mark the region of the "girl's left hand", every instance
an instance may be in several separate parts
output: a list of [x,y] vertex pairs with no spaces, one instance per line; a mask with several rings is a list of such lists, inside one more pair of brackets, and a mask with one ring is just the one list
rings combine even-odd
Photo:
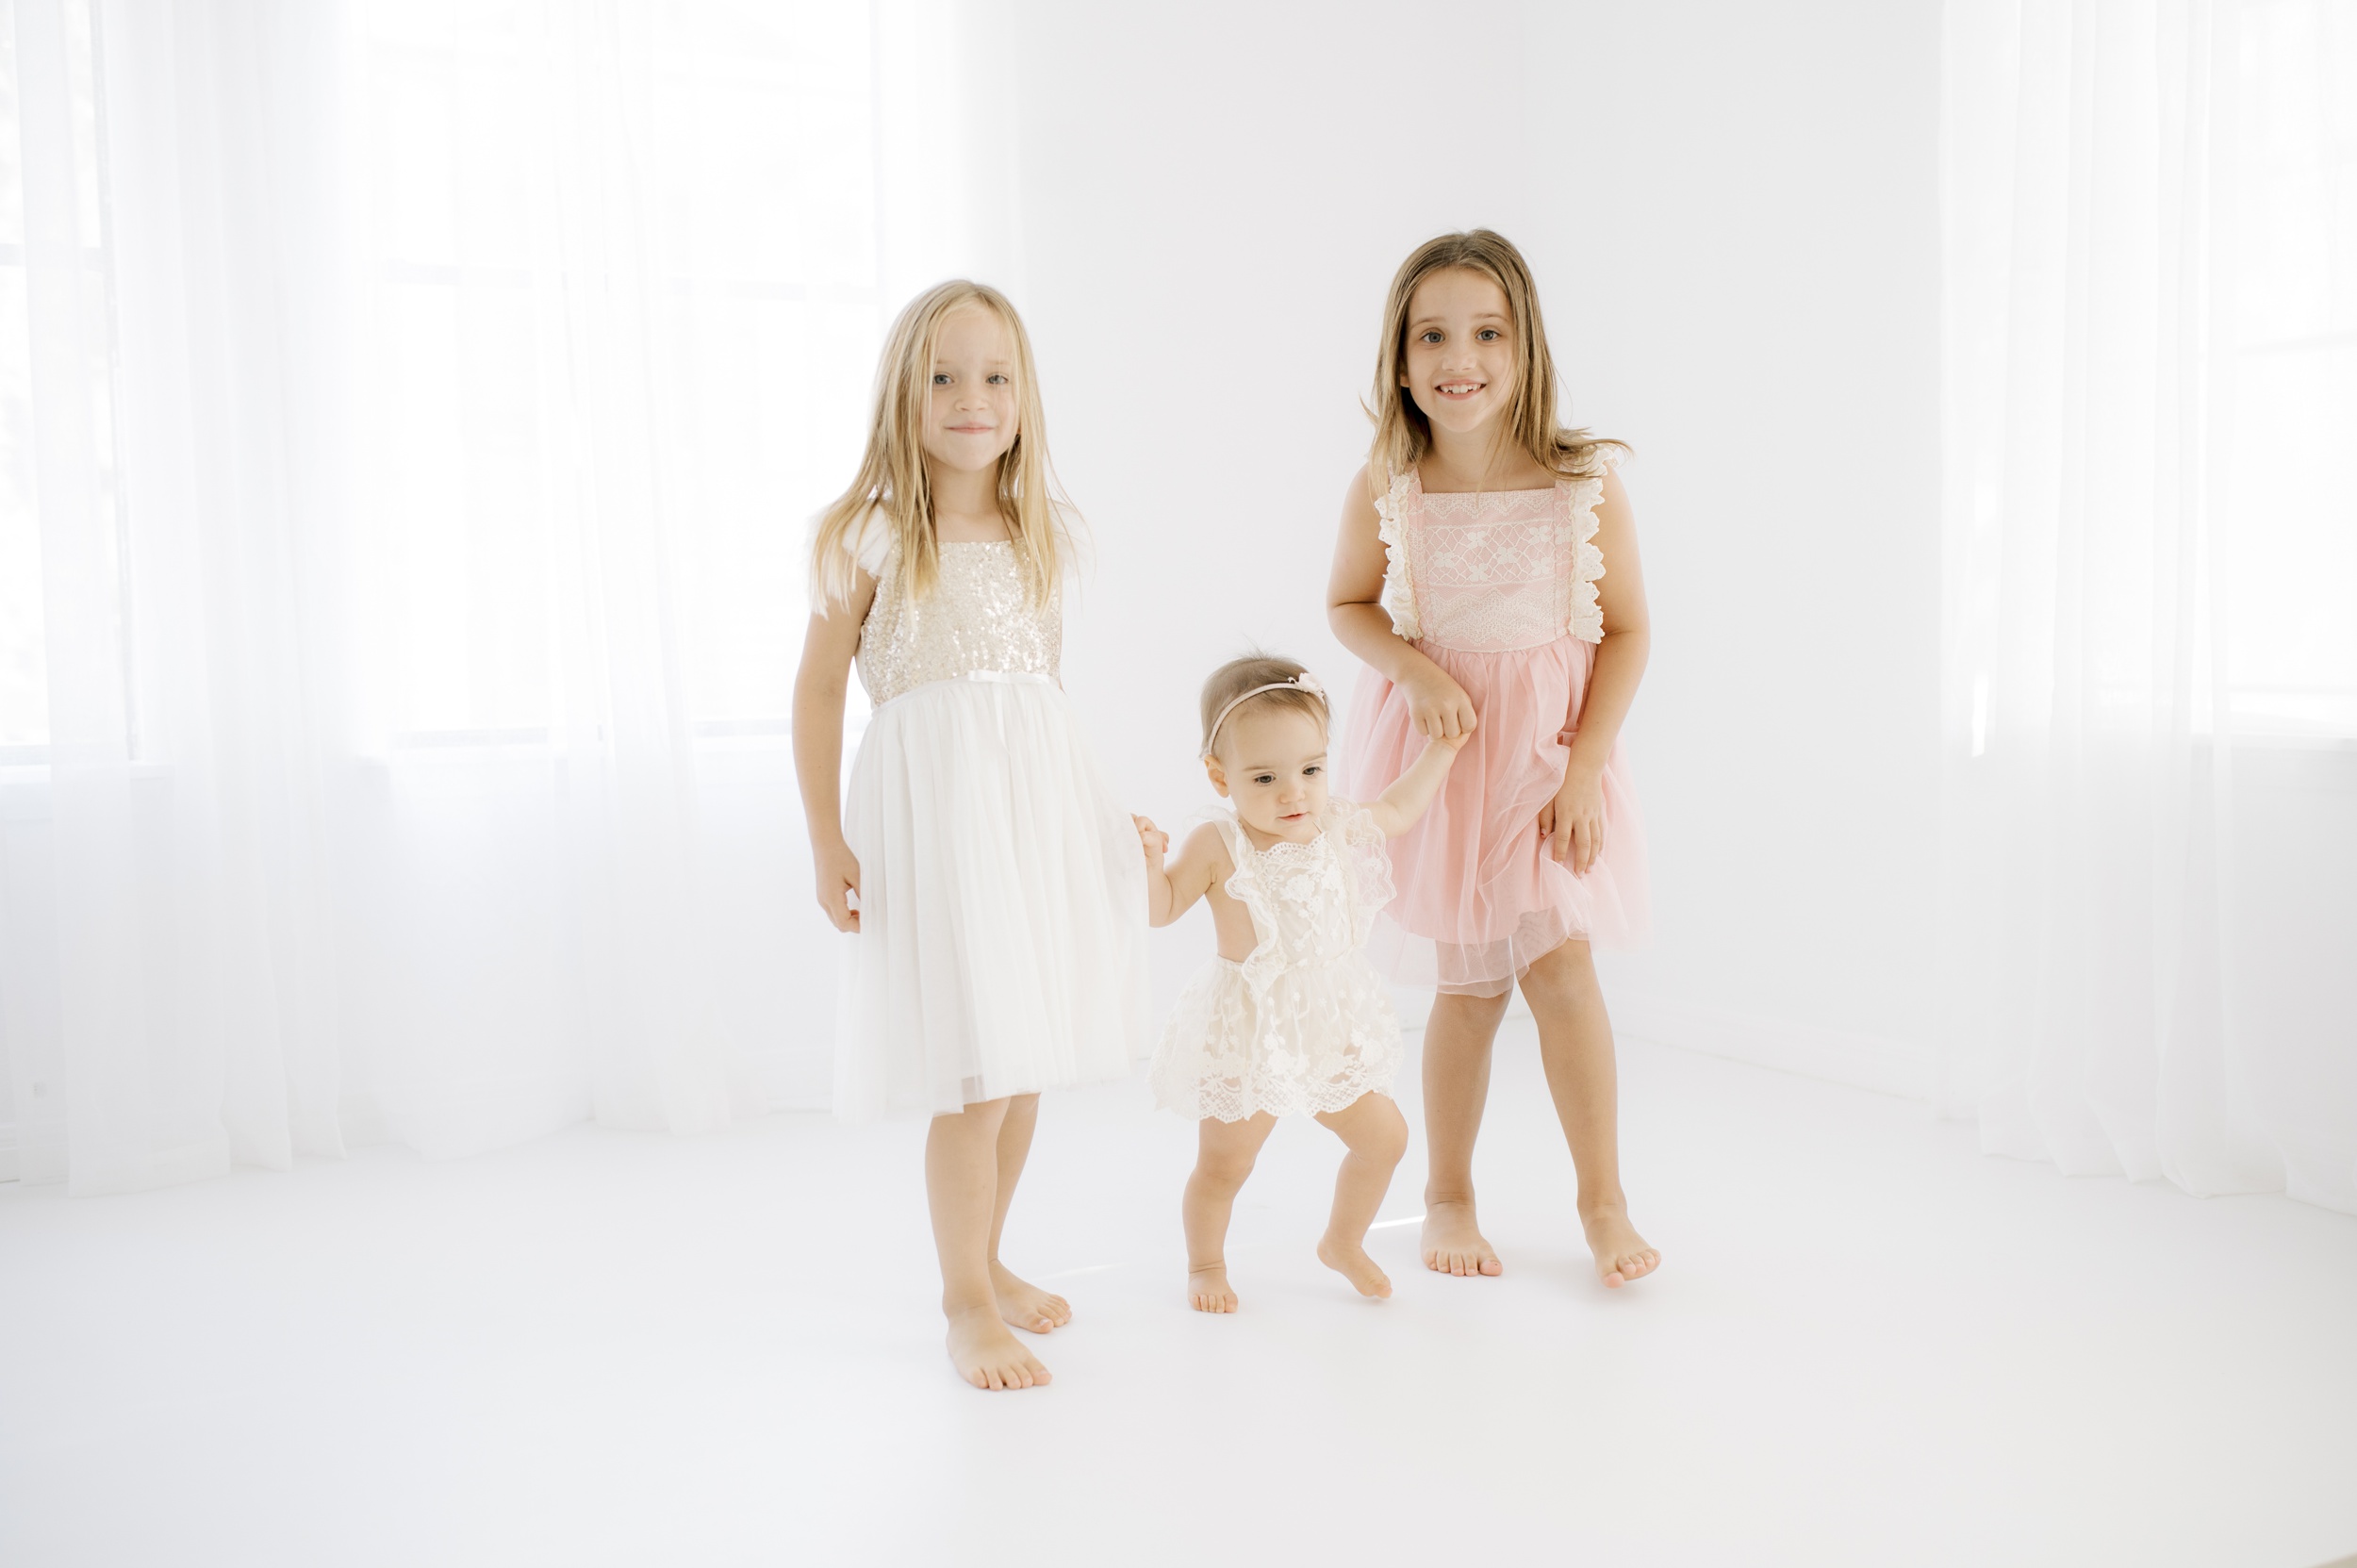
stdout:
[[1575,875],[1584,875],[1591,867],[1601,850],[1605,823],[1604,797],[1599,775],[1575,767],[1570,769],[1555,796],[1540,812],[1538,827],[1555,861],[1567,864]]

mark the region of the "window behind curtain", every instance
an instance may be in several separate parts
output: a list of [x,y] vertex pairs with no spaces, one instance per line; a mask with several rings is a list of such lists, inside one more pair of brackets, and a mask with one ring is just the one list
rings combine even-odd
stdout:
[[[767,5],[679,0],[653,9],[651,124],[635,128],[644,165],[628,172],[655,211],[657,432],[677,609],[685,637],[689,709],[704,733],[783,730],[804,606],[804,520],[847,483],[857,458],[878,330],[868,20],[865,4]],[[562,395],[567,367],[543,363],[535,290],[601,286],[549,270],[545,190],[535,188],[530,8],[382,1],[367,12],[370,232],[383,384],[373,388],[371,472],[382,475],[367,526],[391,562],[386,633],[399,642],[393,730],[415,739],[523,738],[548,723],[552,698],[552,542],[537,513],[547,479],[537,425],[546,399]]]
[[2228,647],[2237,727],[2248,731],[2357,736],[2357,0],[2243,0],[2239,115],[2237,385],[2225,587],[2231,617]]
[[[653,113],[643,176],[662,215],[661,431],[692,711],[708,733],[783,728],[803,605],[802,521],[847,480],[856,460],[878,329],[868,11],[838,0],[783,5],[674,0],[654,9]],[[369,469],[387,481],[364,499],[364,524],[397,568],[378,587],[401,689],[387,695],[396,731],[453,737],[541,728],[551,701],[548,541],[539,525],[536,410],[553,367],[538,364],[531,327],[536,276],[524,78],[529,7],[379,0],[362,11],[369,227],[364,239],[382,345]],[[0,8],[0,763],[45,761],[47,732],[39,519],[25,271],[24,186],[14,10]],[[103,525],[120,542],[113,458],[102,124],[103,56],[88,0],[63,0],[87,313]]]
[[[33,366],[26,286],[25,115],[35,111],[19,94],[19,33],[13,8],[0,8],[0,765],[44,761],[49,738],[40,536],[40,487],[33,428]],[[104,219],[104,149],[100,140],[103,67],[89,0],[63,0],[58,7],[62,31],[72,168],[47,171],[49,177],[70,177],[79,227],[76,260],[83,291],[79,322],[92,404],[89,413],[95,481],[96,519],[110,545],[119,546],[121,519],[112,442],[112,342],[108,250]]]

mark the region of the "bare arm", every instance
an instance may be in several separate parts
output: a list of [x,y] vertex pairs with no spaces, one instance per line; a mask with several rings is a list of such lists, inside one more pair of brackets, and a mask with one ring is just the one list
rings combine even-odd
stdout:
[[1404,692],[1416,731],[1431,738],[1460,737],[1473,730],[1477,720],[1469,695],[1439,667],[1399,635],[1381,602],[1387,561],[1366,469],[1354,477],[1346,494],[1329,588],[1329,623],[1339,640],[1364,663],[1385,676]]
[[1138,819],[1147,859],[1149,923],[1158,928],[1173,923],[1208,892],[1221,876],[1229,873],[1227,851],[1216,828],[1207,823],[1198,826],[1186,839],[1177,858],[1164,865],[1163,856],[1168,838],[1143,817]]
[[1413,826],[1441,789],[1450,768],[1469,736],[1460,735],[1428,742],[1420,755],[1380,797],[1366,809],[1387,837],[1398,837]]
[[860,867],[842,833],[840,788],[843,721],[849,673],[856,652],[861,626],[876,591],[876,580],[863,569],[857,574],[851,603],[830,606],[832,613],[814,613],[809,622],[794,693],[793,741],[796,767],[814,859],[818,900],[836,929],[852,933],[860,930],[859,913],[849,900],[859,892]]
[[1555,840],[1550,849],[1558,861],[1569,860],[1575,872],[1585,873],[1601,849],[1603,826],[1601,776],[1633,701],[1650,654],[1650,629],[1632,511],[1617,472],[1607,471],[1596,510],[1599,525],[1595,539],[1607,567],[1597,586],[1603,630],[1570,751],[1564,784],[1541,816],[1540,832]]

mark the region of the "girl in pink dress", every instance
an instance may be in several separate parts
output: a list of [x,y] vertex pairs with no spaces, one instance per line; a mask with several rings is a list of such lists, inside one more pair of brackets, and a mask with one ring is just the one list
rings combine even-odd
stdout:
[[1383,954],[1395,979],[1438,987],[1424,1043],[1423,1077],[1429,1168],[1422,1251],[1428,1268],[1458,1276],[1498,1275],[1502,1264],[1476,1224],[1471,1161],[1485,1102],[1492,1041],[1517,982],[1538,1024],[1544,1072],[1578,1172],[1578,1211],[1602,1282],[1613,1288],[1653,1271],[1659,1256],[1632,1227],[1619,1176],[1613,1042],[1589,945],[1629,941],[1646,923],[1643,838],[1618,736],[1646,663],[1649,635],[1630,509],[1614,468],[1621,447],[1558,425],[1555,373],[1528,267],[1504,237],[1479,229],[1428,240],[1402,265],[1389,292],[1375,389],[1376,442],[1346,497],[1328,604],[1335,634],[1366,664],[1343,751],[1343,784],[1359,799],[1379,794],[1434,739],[1471,734],[1438,801],[1392,849],[1399,897],[1384,916]]

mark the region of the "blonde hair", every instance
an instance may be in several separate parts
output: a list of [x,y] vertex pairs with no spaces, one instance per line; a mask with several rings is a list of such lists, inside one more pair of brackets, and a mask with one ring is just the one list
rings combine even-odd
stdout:
[[1600,470],[1601,449],[1609,446],[1627,450],[1625,443],[1562,427],[1558,422],[1558,378],[1541,319],[1535,283],[1523,256],[1512,243],[1492,230],[1477,229],[1438,236],[1418,247],[1398,269],[1387,297],[1370,415],[1376,428],[1370,454],[1370,480],[1379,488],[1418,462],[1432,445],[1429,421],[1402,385],[1411,305],[1417,288],[1428,277],[1449,270],[1464,270],[1490,278],[1503,292],[1516,331],[1517,383],[1503,436],[1547,470],[1571,476],[1591,476]]
[[[1323,693],[1309,687],[1282,684],[1300,681],[1307,673],[1305,667],[1294,661],[1256,652],[1220,666],[1206,681],[1200,698],[1201,755],[1213,755],[1213,725],[1221,723],[1223,714],[1230,722],[1244,712],[1265,705],[1308,713],[1322,725],[1330,725],[1330,713]],[[1235,702],[1241,694],[1256,692],[1242,702]],[[1277,689],[1254,692],[1264,685]]]
[[1007,329],[1014,348],[1018,415],[1015,439],[997,463],[997,494],[1034,602],[1044,605],[1054,597],[1062,573],[1070,507],[1056,484],[1047,455],[1042,406],[1029,336],[1012,304],[995,289],[964,279],[936,285],[911,302],[895,321],[879,362],[869,436],[859,473],[849,488],[821,513],[813,546],[814,600],[820,605],[849,602],[855,586],[858,545],[871,513],[881,516],[898,552],[903,577],[912,597],[923,598],[939,580],[939,553],[931,492],[922,444],[931,398],[931,377],[943,321],[960,308],[980,307],[993,312]]

